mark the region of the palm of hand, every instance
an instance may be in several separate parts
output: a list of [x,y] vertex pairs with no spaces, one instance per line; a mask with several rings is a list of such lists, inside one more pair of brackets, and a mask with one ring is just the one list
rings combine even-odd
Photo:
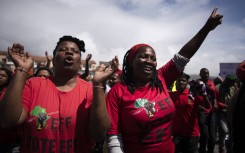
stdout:
[[31,55],[27,53],[24,53],[23,46],[19,44],[14,44],[12,48],[9,47],[8,49],[8,53],[10,57],[11,61],[12,60],[15,65],[15,67],[22,67],[28,71],[28,70],[32,68],[33,64],[33,60]]
[[216,15],[217,9],[216,7],[212,12],[207,22],[208,27],[210,27],[210,30],[214,30],[218,25],[222,23],[222,21],[223,15],[217,14]]

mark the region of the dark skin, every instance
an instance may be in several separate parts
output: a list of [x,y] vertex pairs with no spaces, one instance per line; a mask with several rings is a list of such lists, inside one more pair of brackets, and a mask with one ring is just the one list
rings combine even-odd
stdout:
[[120,77],[118,73],[114,73],[108,80],[108,83],[110,87],[112,87],[119,82],[121,82],[121,81]]
[[204,68],[202,69],[201,70],[199,75],[201,78],[201,79],[204,83],[208,83],[207,82],[209,79],[209,70],[205,68]]
[[[7,91],[0,103],[0,128],[7,128],[15,126],[24,123],[28,115],[26,110],[22,106],[22,92],[24,88],[25,83],[29,76],[26,72],[28,72],[32,67],[33,63],[33,59],[31,55],[24,52],[24,46],[20,44],[13,44],[13,46],[8,48],[8,52],[11,59],[17,68],[20,68],[24,71],[17,70],[10,85],[9,86]],[[56,87],[59,91],[67,92],[74,88],[77,82],[78,71],[80,68],[81,60],[81,53],[76,43],[69,41],[64,41],[60,43],[53,59],[54,67],[54,83]],[[107,112],[105,101],[105,94],[103,88],[98,88],[95,86],[101,86],[105,80],[109,78],[118,68],[118,60],[116,56],[112,61],[112,69],[105,72],[96,72],[93,79],[94,91],[93,102],[91,110],[91,114],[89,124],[89,131],[92,138],[96,141],[98,141],[105,137],[105,131],[107,131],[110,126],[110,119]],[[102,100],[99,98],[103,97]]]
[[[154,50],[152,48],[148,47],[141,47],[137,52],[134,58],[132,63],[133,69],[133,78],[135,82],[136,87],[140,87],[145,86],[150,83],[149,82],[152,76],[152,72],[150,69],[155,68],[157,64],[158,63],[152,59],[156,59],[156,55]],[[188,42],[184,45],[178,53],[184,57],[190,59],[197,51],[209,33],[211,31],[215,29],[222,21],[223,15],[217,14],[217,8],[215,8],[212,12],[204,26],[200,29],[200,31]],[[148,73],[145,70],[145,73],[143,69],[147,69],[147,65],[149,70]]]
[[63,41],[59,46],[55,55],[53,63],[54,63],[54,74],[55,72],[54,80],[57,87],[60,91],[70,91],[75,85],[77,81],[76,77],[80,68],[81,60],[81,53],[78,47],[75,42]]
[[133,77],[136,87],[141,87],[146,86],[149,82],[153,74],[153,70],[156,69],[157,64],[156,59],[156,55],[154,50],[150,47],[143,47],[139,49],[136,54],[132,64],[133,68]]
[[92,54],[88,54],[86,58],[85,71],[80,77],[83,79],[85,79],[89,74],[89,61],[92,57]]
[[178,92],[183,92],[186,88],[188,84],[188,80],[186,78],[182,77],[181,77],[177,79],[176,84],[176,88]]
[[8,77],[7,73],[3,70],[0,70],[0,87],[4,86],[7,82],[8,81]]

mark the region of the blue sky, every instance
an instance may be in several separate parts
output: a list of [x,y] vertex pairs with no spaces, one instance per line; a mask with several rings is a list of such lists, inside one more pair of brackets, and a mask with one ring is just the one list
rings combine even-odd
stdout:
[[134,44],[141,43],[148,43],[155,49],[157,56],[158,67],[160,67],[173,57],[174,54],[180,50],[182,46],[192,38],[200,29],[205,23],[214,7],[218,7],[218,13],[225,15],[222,24],[209,34],[202,46],[186,67],[185,72],[191,74],[198,74],[200,69],[206,66],[210,71],[210,75],[215,76],[219,75],[219,63],[238,63],[244,61],[245,43],[245,1],[241,0],[156,0],[68,0],[10,0],[8,1],[0,1],[0,50],[5,50],[15,42],[19,42],[25,45],[25,49],[35,55],[43,55],[46,50],[51,55],[58,39],[64,35],[70,35],[75,36],[85,41],[87,51],[82,58],[85,59],[88,53],[94,54],[92,59],[96,61],[108,61],[117,55],[121,63],[124,55]]

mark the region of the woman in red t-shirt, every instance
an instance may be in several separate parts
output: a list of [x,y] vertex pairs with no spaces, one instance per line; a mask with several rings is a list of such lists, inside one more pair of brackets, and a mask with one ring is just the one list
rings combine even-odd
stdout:
[[168,87],[180,76],[189,60],[196,52],[210,31],[216,28],[217,25],[221,24],[222,15],[216,14],[217,9],[214,9],[208,20],[202,29],[185,45],[182,48],[169,62],[157,70],[156,54],[153,48],[146,44],[138,44],[132,47],[124,56],[122,74],[122,82],[115,85],[108,93],[106,102],[109,115],[111,119],[111,127],[107,134],[108,151],[113,153],[117,152],[136,153],[134,152],[151,153],[155,152],[160,153],[174,153],[174,146],[172,139],[171,128],[175,111],[174,105],[168,93]]

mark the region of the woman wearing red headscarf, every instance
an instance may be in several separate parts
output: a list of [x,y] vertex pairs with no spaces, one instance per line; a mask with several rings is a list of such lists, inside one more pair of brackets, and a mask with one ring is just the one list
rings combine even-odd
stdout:
[[174,145],[172,141],[171,128],[173,120],[175,109],[174,105],[168,93],[168,87],[180,76],[189,60],[196,52],[210,31],[216,28],[221,23],[222,15],[216,14],[217,8],[215,8],[203,28],[165,65],[156,71],[157,64],[155,51],[149,44],[138,44],[134,46],[125,54],[123,63],[122,76],[122,82],[115,85],[109,92],[106,100],[108,112],[111,119],[111,127],[107,134],[108,151],[113,153],[117,152],[136,153],[134,152],[147,153],[174,153]]

